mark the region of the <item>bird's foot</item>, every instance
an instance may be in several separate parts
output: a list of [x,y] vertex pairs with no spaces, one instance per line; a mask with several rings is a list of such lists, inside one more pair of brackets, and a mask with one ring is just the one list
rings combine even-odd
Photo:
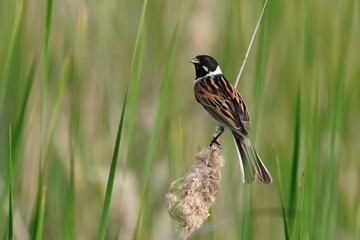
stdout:
[[212,146],[212,145],[216,144],[219,149],[223,149],[221,148],[221,144],[216,140],[218,139],[214,137],[211,141],[209,145],[211,148]]
[[218,141],[218,140],[224,131],[224,128],[223,127],[219,127],[215,135],[212,139],[210,143],[210,147],[214,144],[216,144],[218,148],[222,149],[221,148],[221,144]]

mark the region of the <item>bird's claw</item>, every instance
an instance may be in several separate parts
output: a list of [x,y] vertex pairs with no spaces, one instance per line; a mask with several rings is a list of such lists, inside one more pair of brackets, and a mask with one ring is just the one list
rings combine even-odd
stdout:
[[218,140],[224,131],[224,128],[223,127],[219,127],[217,131],[215,136],[212,139],[210,143],[210,147],[212,147],[213,144],[216,144],[219,149],[223,149],[221,148],[221,144],[218,141]]
[[221,144],[217,141],[217,138],[213,138],[212,141],[211,141],[209,146],[212,147],[213,144],[216,144],[219,149],[223,149],[221,148]]

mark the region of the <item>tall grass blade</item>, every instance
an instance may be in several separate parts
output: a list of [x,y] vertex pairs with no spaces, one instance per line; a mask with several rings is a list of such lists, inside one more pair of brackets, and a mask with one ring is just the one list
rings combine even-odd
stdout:
[[[311,5],[309,0],[305,0],[303,8],[303,18],[301,37],[301,57],[299,63],[300,63],[298,76],[297,93],[295,113],[294,134],[294,140],[292,162],[291,177],[289,195],[289,203],[290,213],[295,215],[289,218],[290,230],[299,229],[299,226],[295,226],[300,221],[296,221],[299,216],[295,216],[298,211],[297,207],[303,207],[296,201],[300,198],[297,195],[297,188],[301,146],[301,130],[303,130],[307,133],[311,129],[310,114],[311,110],[310,93],[308,85],[313,83],[305,81],[311,77],[307,74],[310,68],[310,64],[312,60],[311,56],[312,54],[312,44],[310,36],[311,33],[310,16]],[[312,146],[312,141],[310,140],[305,142]],[[293,230],[292,236],[296,235]],[[305,161],[309,160],[308,156]],[[311,171],[307,171],[308,175]],[[305,211],[305,209],[301,209],[301,211]],[[303,94],[306,97],[302,97]]]
[[[69,183],[67,187],[66,198],[65,214],[64,218],[64,222],[63,239],[70,239],[68,240],[74,239],[74,229],[76,221],[75,220],[75,206],[74,208],[75,200],[75,184],[74,179],[75,181],[74,166],[74,152],[73,141],[70,140],[70,147],[69,145],[70,151],[70,178]],[[73,134],[71,130],[70,133],[71,137]]]
[[52,142],[55,128],[58,118],[60,107],[61,102],[63,94],[67,81],[70,79],[73,61],[73,55],[72,51],[69,51],[64,60],[62,66],[58,83],[56,87],[56,91],[53,106],[52,104],[52,109],[49,127],[48,128],[47,130],[48,134],[46,135],[44,147],[45,154],[44,155],[47,160],[47,155],[50,154],[50,149]]
[[[126,153],[122,168],[121,182],[120,189],[121,193],[120,196],[122,196],[124,181],[126,175],[129,156],[131,150],[134,125],[135,117],[135,113],[137,102],[140,83],[141,70],[142,66],[143,56],[144,41],[145,29],[145,17],[147,6],[148,0],[144,0],[139,21],[137,33],[136,40],[133,52],[132,60],[130,77],[128,83],[130,89],[130,93],[128,111],[128,124],[126,128],[127,132],[127,141]],[[118,236],[120,236],[121,232],[121,228],[119,228]]]
[[351,2],[351,4],[347,5],[347,10],[341,23],[340,48],[337,58],[336,65],[336,70],[333,78],[330,93],[329,105],[331,106],[329,112],[329,129],[330,133],[328,145],[328,158],[324,163],[324,173],[322,189],[323,199],[320,209],[323,219],[321,223],[319,231],[320,235],[319,239],[329,239],[334,236],[338,212],[338,207],[339,195],[341,192],[337,186],[338,185],[339,171],[339,160],[343,158],[340,145],[341,145],[341,131],[345,122],[347,117],[344,112],[347,95],[345,87],[346,82],[347,62],[349,52],[349,48],[351,27],[353,22],[353,14],[354,2]]
[[143,2],[141,14],[139,22],[132,60],[131,69],[131,75],[129,80],[130,90],[128,117],[127,136],[127,145],[128,143],[126,154],[123,165],[123,179],[126,173],[129,155],[132,145],[132,140],[134,125],[136,105],[137,105],[138,95],[140,83],[141,70],[143,58],[144,37],[145,33],[145,16],[147,5],[148,0],[144,0]]
[[14,135],[13,140],[14,164],[16,170],[17,162],[17,154],[22,134],[24,126],[25,115],[26,111],[29,101],[30,92],[32,85],[34,81],[34,78],[36,67],[35,61],[32,65],[28,75],[26,79],[25,91],[23,95],[24,95],[21,105],[21,110],[20,114],[19,119],[16,124],[16,128],[13,135]]
[[315,198],[317,200],[315,188],[316,184],[316,179],[320,177],[319,172],[319,163],[318,159],[319,153],[319,141],[320,143],[319,134],[319,82],[314,82],[313,87],[314,91],[312,95],[311,107],[308,109],[300,112],[307,113],[307,118],[309,118],[309,122],[306,124],[304,124],[306,128],[304,135],[304,139],[308,139],[304,142],[307,142],[306,147],[307,151],[304,153],[305,161],[305,169],[306,171],[304,175],[304,186],[302,200],[299,208],[302,210],[303,214],[301,220],[301,234],[310,236],[312,227],[313,216],[317,211]]
[[[354,220],[352,230],[354,238],[355,239],[359,239],[360,237],[360,227],[359,229],[360,223],[360,191],[359,187],[356,194],[355,203],[354,212],[353,217],[354,215]],[[360,172],[360,167],[358,167],[358,172]]]
[[2,80],[0,82],[0,112],[2,111],[4,98],[5,98],[7,87],[9,81],[11,64],[14,57],[15,47],[16,42],[18,41],[19,35],[19,31],[23,14],[23,8],[24,4],[23,1],[19,1],[16,7],[14,23],[11,35],[10,44],[8,48],[4,64],[4,68],[2,76]]
[[[309,216],[311,209],[308,208],[309,204],[313,204],[313,200],[309,194],[312,190],[312,181],[310,181],[313,173],[316,169],[310,168],[316,159],[316,157],[312,158],[315,154],[316,149],[314,149],[316,142],[315,134],[311,131],[317,130],[312,126],[316,126],[316,122],[312,122],[313,104],[310,90],[316,81],[311,80],[311,64],[313,60],[312,56],[311,19],[311,2],[307,0],[303,2],[303,10],[301,38],[301,54],[298,77],[296,105],[295,109],[294,136],[291,177],[289,193],[289,205],[290,213],[289,222],[292,238],[299,238],[304,235],[304,231],[306,227],[304,220],[308,216],[310,221],[312,221],[311,216]],[[306,175],[301,177],[303,177],[301,183],[299,180],[299,166],[303,159],[305,166]],[[304,157],[300,159],[300,153],[302,149],[307,149],[304,153]],[[304,146],[301,143],[301,139],[305,139]],[[298,183],[301,187],[298,192]],[[307,135],[310,133],[315,135],[311,136]],[[306,186],[304,183],[306,177]],[[311,151],[313,149],[313,156]]]
[[[265,64],[268,56],[266,47],[265,43],[265,26],[264,26],[259,30],[258,45],[258,49],[256,59],[256,69],[254,78],[253,83],[253,105],[251,113],[251,119],[252,123],[251,125],[252,133],[252,137],[256,136],[258,120],[260,111],[262,105],[261,105],[263,97],[263,93],[265,78],[265,68],[266,68]],[[265,24],[265,20],[262,22]]]
[[288,217],[286,213],[286,207],[285,203],[284,192],[283,188],[282,181],[281,171],[279,158],[277,150],[275,146],[276,145],[273,145],[273,149],[275,153],[277,166],[278,178],[278,185],[280,193],[281,203],[282,213],[284,229],[285,234],[285,238],[286,240],[290,240],[290,231],[288,221]]
[[124,101],[119,124],[117,134],[114,151],[111,164],[106,190],[101,217],[98,234],[97,239],[100,240],[105,239],[106,229],[110,205],[114,182],[117,163],[120,146],[120,144],[122,133],[125,114],[127,99],[128,93],[128,89],[127,89],[125,94]]
[[322,207],[321,211],[323,215],[324,219],[321,225],[321,235],[320,239],[330,239],[333,235],[336,218],[338,195],[336,187],[338,175],[338,170],[339,140],[339,131],[344,117],[342,114],[343,110],[344,90],[344,59],[340,57],[339,67],[337,71],[337,75],[333,86],[332,97],[332,110],[330,114],[330,132],[329,153],[329,158],[324,168],[325,173],[323,181],[323,188],[324,198]]
[[[148,0],[144,0],[143,2],[137,33],[132,59],[130,78],[129,77],[128,85],[130,89],[129,103],[128,110],[128,123],[126,128],[127,132],[127,143],[125,156],[122,168],[121,182],[120,189],[121,193],[120,196],[122,196],[122,192],[125,178],[127,170],[129,155],[131,151],[133,134],[135,118],[135,112],[137,104],[140,81],[141,72],[143,57],[144,40],[145,32],[145,17],[147,6]],[[118,236],[121,234],[121,228],[119,228]]]
[[[18,153],[20,146],[22,134],[23,133],[25,116],[26,111],[29,101],[30,92],[32,84],[34,79],[35,69],[35,62],[32,66],[30,71],[27,77],[24,96],[21,105],[21,110],[20,115],[18,119],[15,123],[12,123],[13,126],[15,126],[12,134],[12,167],[13,171],[19,168],[18,164],[21,162],[18,162]],[[2,204],[6,198],[6,192],[10,189],[6,189],[0,197],[0,204]]]
[[40,114],[41,114],[40,119],[40,132],[41,142],[40,161],[42,161],[42,159],[44,152],[44,148],[42,147],[44,143],[45,139],[44,140],[46,110],[47,87],[48,80],[49,76],[49,43],[51,23],[52,9],[52,5],[53,1],[51,0],[47,0],[47,4],[45,24],[43,44],[42,61],[42,74],[41,89],[41,93]]
[[[52,145],[53,137],[54,132],[59,113],[61,101],[66,84],[67,81],[70,77],[71,68],[73,59],[72,52],[69,52],[66,57],[63,63],[59,80],[56,89],[57,89],[55,95],[54,103],[52,107],[51,117],[50,121],[50,125],[47,131],[49,133],[44,136],[43,156],[45,157],[44,165],[42,165],[42,160],[40,163],[39,175],[38,179],[39,183],[39,189],[43,188],[43,175],[45,171],[47,161],[45,160],[50,158],[47,156],[51,153],[50,149]],[[33,232],[34,233],[38,226],[40,219],[41,215],[37,212],[41,210],[41,200],[43,197],[38,191],[37,199],[36,214],[34,219]],[[43,189],[42,194],[46,194]]]
[[171,68],[173,62],[175,50],[176,48],[185,12],[186,3],[183,1],[183,6],[171,40],[168,54],[166,59],[166,63],[161,83],[160,91],[158,100],[157,105],[155,118],[152,129],[148,147],[145,159],[144,166],[142,189],[140,208],[137,218],[136,226],[133,235],[134,240],[138,239],[138,237],[142,212],[145,202],[146,189],[149,183],[149,179],[152,165],[153,161],[153,157],[155,150],[155,145],[159,129],[160,124],[163,117],[167,94],[167,89],[169,84]]
[[46,195],[46,189],[45,184],[42,188],[40,203],[39,205],[40,205],[38,218],[38,222],[36,230],[35,238],[33,239],[40,240],[42,239],[43,226],[44,220],[45,207]]
[[[65,207],[64,225],[63,232],[63,239],[74,239],[73,232],[74,234],[75,223],[74,216],[75,218],[74,209],[75,200],[74,165],[74,160],[75,156],[74,150],[75,140],[75,134],[73,130],[73,123],[71,118],[69,122],[69,134],[70,164],[70,178],[66,188]],[[54,131],[55,119],[57,119],[58,111],[58,106],[67,81],[65,80],[74,77],[74,74],[70,74],[70,68],[73,69],[74,62],[73,61],[73,55],[70,51],[64,61],[59,82],[58,91],[56,95],[54,107],[54,113],[51,115],[54,120],[50,122],[52,122],[50,131]],[[52,140],[52,134],[49,139]]]
[[9,185],[9,203],[8,230],[8,239],[11,240],[13,239],[13,199],[12,180],[12,134],[11,125],[10,123],[9,130],[9,163],[8,161],[9,167],[8,183]]
[[42,205],[43,192],[44,188],[43,183],[43,173],[41,163],[39,163],[38,170],[38,178],[37,189],[35,205],[34,212],[34,216],[30,224],[30,231],[31,239],[36,239],[37,234],[40,222],[42,208],[41,203]]
[[30,228],[30,232],[32,236],[32,239],[41,239],[42,231],[43,220],[45,208],[46,189],[43,183],[44,171],[42,167],[42,162],[44,154],[44,147],[45,141],[44,137],[45,127],[45,118],[46,98],[47,86],[49,71],[49,39],[51,22],[52,8],[52,0],[48,0],[47,5],[45,23],[44,37],[43,42],[42,65],[42,77],[41,86],[40,109],[40,158],[38,172],[37,196],[35,204],[35,210],[34,217],[31,223]]
[[306,212],[305,210],[304,203],[305,193],[304,195],[305,189],[306,184],[305,186],[304,172],[303,172],[301,181],[300,185],[299,202],[298,206],[299,205],[298,209],[300,209],[300,211],[298,217],[295,219],[299,222],[298,226],[299,232],[299,239],[306,239],[306,235],[308,235],[308,233],[303,229],[305,228],[303,218],[304,220]]
[[301,117],[300,113],[301,109],[301,92],[300,88],[298,88],[296,102],[295,115],[294,136],[293,156],[292,159],[291,181],[290,186],[290,196],[289,205],[290,209],[294,210],[296,206],[296,195],[297,185],[298,171],[299,161],[300,139],[300,127]]

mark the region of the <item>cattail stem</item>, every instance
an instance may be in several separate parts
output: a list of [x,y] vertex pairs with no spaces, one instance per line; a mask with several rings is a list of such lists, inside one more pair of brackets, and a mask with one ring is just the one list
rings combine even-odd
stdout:
[[254,31],[251,38],[249,45],[247,50],[242,64],[239,71],[234,85],[236,89],[242,73],[244,68],[252,46],[254,40],[259,26],[264,12],[267,5],[268,0],[266,0],[264,4],[260,15]]

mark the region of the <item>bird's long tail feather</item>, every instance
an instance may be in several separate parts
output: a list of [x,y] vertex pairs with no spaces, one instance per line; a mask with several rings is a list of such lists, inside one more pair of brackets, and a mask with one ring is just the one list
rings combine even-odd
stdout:
[[267,170],[265,166],[256,152],[250,140],[251,139],[241,137],[237,133],[233,132],[234,141],[236,145],[242,174],[242,181],[248,184],[254,182],[256,175],[264,184],[272,184],[272,177],[268,170]]

